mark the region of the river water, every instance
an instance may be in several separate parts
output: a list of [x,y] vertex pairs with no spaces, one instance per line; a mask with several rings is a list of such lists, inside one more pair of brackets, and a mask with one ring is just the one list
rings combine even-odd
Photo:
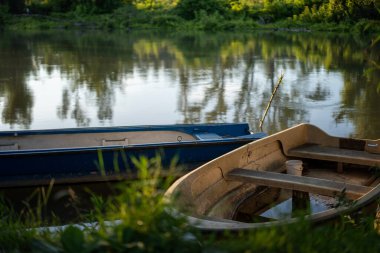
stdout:
[[341,34],[277,32],[243,33],[178,33],[162,32],[110,33],[99,31],[72,31],[20,32],[0,31],[0,130],[21,129],[40,129],[97,126],[190,123],[248,122],[253,131],[259,131],[259,122],[281,73],[284,77],[263,125],[263,131],[273,133],[303,122],[315,124],[330,134],[339,136],[363,138],[380,138],[380,70],[375,66],[380,64],[380,47],[370,47],[371,39]]

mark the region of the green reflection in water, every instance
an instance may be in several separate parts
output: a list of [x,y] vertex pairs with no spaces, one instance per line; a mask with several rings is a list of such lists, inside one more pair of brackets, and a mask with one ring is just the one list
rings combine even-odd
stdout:
[[[54,31],[41,33],[18,33],[2,32],[0,43],[0,112],[2,116],[2,129],[13,128],[40,128],[68,126],[215,122],[248,121],[255,131],[280,73],[285,72],[284,82],[277,95],[264,124],[264,130],[272,133],[286,128],[300,122],[311,122],[334,134],[371,138],[380,138],[380,121],[379,117],[380,97],[377,85],[380,81],[379,70],[370,71],[372,62],[379,62],[380,47],[369,48],[369,40],[342,35],[300,33],[214,34],[195,33],[187,34],[141,33],[117,34],[119,33]],[[48,88],[37,85],[46,81],[56,95],[40,92]],[[43,113],[43,107],[53,107],[55,113]],[[176,94],[174,100],[169,94]]]
[[33,105],[33,98],[32,93],[28,88],[26,77],[29,73],[33,72],[33,64],[30,55],[32,54],[28,42],[24,40],[22,36],[14,35],[5,37],[1,33],[0,40],[0,110],[2,122],[3,124],[18,125],[25,127],[29,126],[32,123],[31,112]]

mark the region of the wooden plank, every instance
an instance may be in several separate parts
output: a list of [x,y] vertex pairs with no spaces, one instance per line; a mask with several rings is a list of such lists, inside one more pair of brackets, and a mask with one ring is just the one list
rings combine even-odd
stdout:
[[340,162],[354,164],[372,166],[380,166],[380,154],[369,153],[364,151],[353,150],[336,148],[332,147],[322,146],[313,144],[309,144],[296,148],[288,150],[288,155],[296,157],[322,160]]
[[258,171],[236,168],[227,174],[227,179],[267,186],[301,191],[330,196],[335,196],[341,194],[344,190],[347,198],[358,198],[370,191],[372,187],[368,187],[359,185],[347,184],[343,182],[339,182],[330,180],[307,177],[264,171]]

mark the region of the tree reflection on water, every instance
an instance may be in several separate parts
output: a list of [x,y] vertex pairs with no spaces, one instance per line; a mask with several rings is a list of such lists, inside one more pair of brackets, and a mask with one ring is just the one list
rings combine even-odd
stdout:
[[[368,39],[355,38],[348,35],[267,32],[254,34],[154,33],[129,33],[125,34],[96,32],[73,32],[51,31],[50,32],[28,33],[2,32],[0,43],[0,99],[2,122],[10,128],[40,127],[33,118],[34,102],[36,91],[30,80],[42,81],[53,76],[62,98],[54,105],[47,102],[46,106],[56,106],[56,113],[48,117],[58,129],[62,121],[73,120],[77,126],[104,124],[112,125],[122,121],[115,114],[115,110],[122,111],[131,119],[135,116],[127,111],[150,105],[153,101],[167,103],[168,97],[150,97],[149,93],[158,87],[177,90],[178,94],[171,111],[164,112],[177,123],[222,122],[249,122],[254,130],[258,130],[258,123],[281,72],[285,73],[283,86],[279,89],[265,122],[265,130],[271,133],[281,130],[300,122],[320,123],[323,117],[329,122],[325,127],[334,125],[338,129],[352,124],[352,130],[342,131],[343,135],[373,138],[378,138],[380,134],[380,120],[378,116],[380,105],[380,95],[377,85],[380,81],[379,69],[370,71],[370,62],[378,61],[379,47],[368,47]],[[143,93],[143,97],[136,98],[135,108],[124,108],[132,88]],[[154,120],[150,122],[148,113],[142,121],[156,124]],[[158,108],[153,104],[149,107],[153,112]],[[40,74],[46,72],[46,77]]]

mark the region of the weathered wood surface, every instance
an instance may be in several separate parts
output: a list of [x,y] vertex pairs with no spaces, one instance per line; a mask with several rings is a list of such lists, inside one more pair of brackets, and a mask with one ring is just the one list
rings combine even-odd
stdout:
[[257,171],[237,168],[228,173],[226,178],[229,180],[233,180],[273,187],[295,190],[330,196],[336,196],[343,193],[350,198],[358,198],[370,191],[372,187],[344,183],[330,180],[307,177],[264,171]]
[[369,153],[365,151],[361,151],[337,148],[312,144],[307,144],[296,148],[291,149],[287,152],[290,156],[322,160],[340,162],[354,164],[372,166],[380,166],[380,154]]
[[[328,135],[316,126],[306,124],[302,124],[279,132],[235,150],[213,160],[188,174],[177,181],[166,191],[166,197],[175,196],[176,207],[183,210],[191,210],[189,219],[197,227],[204,230],[253,229],[292,223],[300,219],[296,218],[275,221],[254,223],[231,221],[231,211],[243,210],[249,212],[253,210],[256,192],[247,187],[264,186],[301,191],[333,196],[344,191],[347,197],[355,198],[353,205],[337,207],[302,217],[308,219],[313,223],[321,223],[361,209],[373,204],[380,196],[380,186],[378,179],[371,177],[370,167],[380,167],[380,154],[367,150],[367,140],[361,139],[344,139]],[[356,164],[361,166],[347,166],[339,174],[335,171],[317,167],[321,164],[308,161],[308,169],[304,176],[300,177],[280,173],[285,161],[296,157],[322,160],[335,162]],[[227,211],[214,212],[214,209],[227,209]],[[257,171],[264,167],[267,171]],[[206,174],[214,175],[206,178]]]
[[376,140],[367,140],[366,144],[365,149],[367,152],[380,154],[380,139]]

